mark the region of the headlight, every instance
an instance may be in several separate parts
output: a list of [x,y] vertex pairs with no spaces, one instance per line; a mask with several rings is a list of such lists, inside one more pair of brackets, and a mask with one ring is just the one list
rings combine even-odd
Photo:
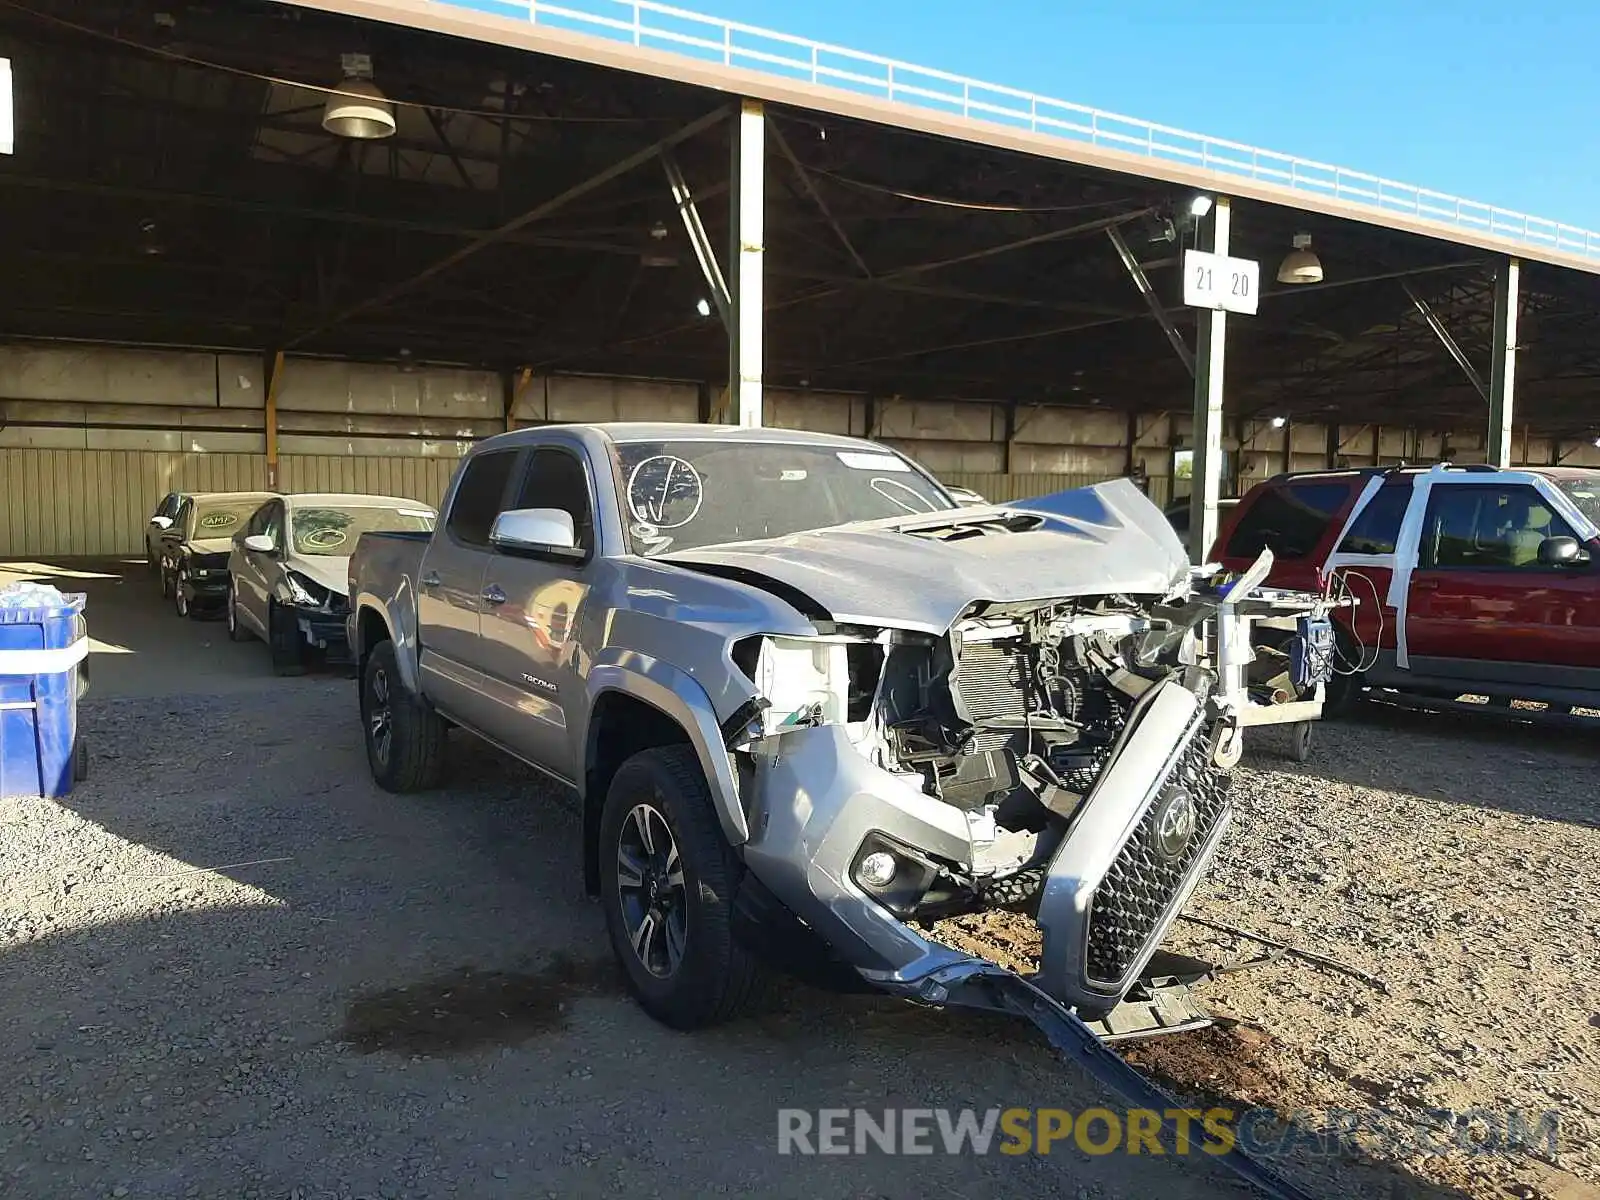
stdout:
[[286,572],[286,580],[291,599],[296,604],[313,607],[324,607],[327,600],[327,591],[320,585],[293,570]]
[[770,734],[789,729],[845,722],[847,714],[849,677],[846,644],[818,639],[764,637],[761,642],[752,677],[760,695],[771,703],[763,714],[764,732]]

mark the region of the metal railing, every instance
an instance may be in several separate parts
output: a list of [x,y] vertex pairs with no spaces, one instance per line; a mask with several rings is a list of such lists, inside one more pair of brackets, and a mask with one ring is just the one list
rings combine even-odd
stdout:
[[1292,191],[1341,200],[1378,211],[1418,217],[1537,248],[1600,260],[1600,233],[1366,173],[1107,112],[900,61],[641,0],[429,0],[436,4],[528,21],[539,26],[576,32],[884,99],[946,114],[1114,149],[1286,187]]

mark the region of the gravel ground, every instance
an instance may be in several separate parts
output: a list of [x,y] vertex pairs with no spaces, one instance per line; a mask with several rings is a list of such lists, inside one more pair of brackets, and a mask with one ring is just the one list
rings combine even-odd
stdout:
[[34,1197],[128,1197],[633,1196],[956,1197],[1217,1197],[1243,1194],[1207,1164],[1077,1155],[795,1158],[776,1154],[777,1108],[1085,1106],[1109,1102],[1024,1025],[789,988],[762,1017],[694,1037],[663,1030],[618,992],[598,907],[582,895],[576,813],[522,771],[466,737],[452,746],[452,786],[429,797],[395,799],[369,783],[350,682],[307,678],[218,695],[86,701],[95,775],[63,803],[0,800],[0,1072],[0,1194]]
[[[454,736],[449,787],[425,798],[391,798],[369,783],[348,680],[267,680],[261,647],[227,645],[216,625],[175,623],[114,567],[83,577],[103,640],[85,713],[95,774],[64,803],[0,799],[0,1196],[51,1197],[695,1196],[1184,1198],[1243,1195],[1205,1162],[1080,1155],[789,1158],[775,1153],[779,1107],[1081,1107],[1109,1101],[1024,1024],[786,987],[760,1017],[694,1037],[664,1031],[619,992],[598,908],[583,895],[572,804],[471,738]],[[1369,1148],[1364,1156],[1289,1159],[1288,1169],[1317,1196],[1543,1197],[1564,1200],[1600,1195],[1600,815],[1590,738],[1374,708],[1356,722],[1323,725],[1311,763],[1286,764],[1265,732],[1237,775],[1238,821],[1190,914],[1275,937],[1381,979],[1383,987],[1297,957],[1215,981],[1204,994],[1236,1027],[1144,1043],[1128,1056],[1172,1089],[1208,1102],[1267,1105],[1309,1127],[1326,1108],[1387,1109],[1403,1130],[1440,1120],[1431,1110],[1511,1106],[1560,1112],[1558,1161],[1517,1153],[1472,1158]],[[946,922],[942,936],[1022,966],[1037,952],[1036,930],[1020,917]],[[1226,962],[1257,952],[1251,943],[1182,923],[1174,947]]]
[[[1388,1195],[1397,1178],[1410,1178],[1401,1194],[1546,1197],[1563,1200],[1600,1196],[1600,810],[1591,737],[1372,705],[1354,721],[1322,724],[1312,760],[1301,767],[1285,761],[1286,736],[1262,730],[1235,779],[1238,814],[1217,866],[1189,907],[1192,916],[1265,934],[1377,978],[1381,989],[1346,971],[1292,957],[1208,984],[1206,1002],[1242,1023],[1235,1029],[1143,1043],[1128,1056],[1172,1087],[1235,1106],[1267,1105],[1312,1130],[1329,1108],[1388,1111],[1369,1119],[1413,1144],[1454,1112],[1510,1108],[1559,1113],[1556,1162],[1539,1153],[1425,1153],[1368,1145],[1370,1157],[1298,1164],[1329,1195]],[[1032,922],[1005,915],[951,922],[946,939],[1022,966],[1038,951]],[[1170,944],[1214,962],[1259,955],[1261,946],[1184,922]],[[1434,1132],[1431,1146],[1449,1146],[1452,1136]]]

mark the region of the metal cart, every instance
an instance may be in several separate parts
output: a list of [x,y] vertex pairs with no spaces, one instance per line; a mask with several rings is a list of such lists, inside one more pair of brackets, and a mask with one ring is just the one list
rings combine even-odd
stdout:
[[[1220,678],[1218,703],[1236,718],[1235,744],[1224,748],[1225,757],[1236,762],[1243,749],[1243,732],[1246,728],[1273,725],[1291,725],[1289,758],[1301,764],[1309,759],[1313,743],[1313,723],[1322,717],[1325,694],[1325,678],[1304,687],[1296,687],[1289,653],[1282,648],[1306,630],[1308,622],[1326,622],[1335,608],[1354,606],[1354,598],[1332,598],[1320,594],[1258,587],[1273,563],[1266,551],[1250,570],[1227,590],[1219,602],[1214,633]],[[1332,670],[1331,647],[1326,666]]]

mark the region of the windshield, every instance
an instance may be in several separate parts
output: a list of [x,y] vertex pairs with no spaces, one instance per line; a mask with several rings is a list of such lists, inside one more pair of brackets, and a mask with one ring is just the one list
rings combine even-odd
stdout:
[[632,442],[618,445],[629,546],[636,553],[647,555],[737,541],[769,538],[850,522],[949,510],[953,505],[934,482],[898,454],[882,449],[780,443],[676,440],[669,442]]
[[230,539],[241,530],[263,501],[262,496],[243,501],[221,501],[204,503],[197,505],[191,537],[195,541],[205,541],[217,539]]
[[1576,476],[1563,476],[1554,480],[1592,524],[1600,528],[1600,471],[1592,475]]
[[295,553],[301,555],[347,556],[351,554],[359,537],[366,532],[431,532],[434,526],[435,514],[425,507],[349,506],[345,507],[308,507],[295,509],[292,514],[291,538]]

